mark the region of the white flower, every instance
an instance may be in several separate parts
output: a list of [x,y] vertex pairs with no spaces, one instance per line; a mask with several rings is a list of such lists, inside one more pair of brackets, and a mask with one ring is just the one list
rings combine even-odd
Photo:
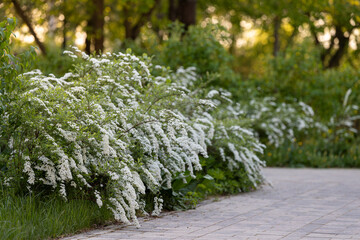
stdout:
[[156,197],[154,199],[154,210],[152,211],[152,215],[156,216],[160,215],[161,212],[163,207],[163,199]]
[[35,183],[35,174],[31,166],[31,162],[29,161],[30,159],[29,157],[25,158],[29,160],[25,161],[24,166],[23,172],[28,174],[28,178],[27,182],[32,185]]
[[104,136],[103,134],[103,139],[102,143],[103,151],[104,155],[109,155],[110,153],[109,141],[109,137],[106,133]]
[[96,202],[100,209],[103,205],[103,203],[101,199],[100,193],[96,190],[95,189],[94,195],[95,193],[96,201]]

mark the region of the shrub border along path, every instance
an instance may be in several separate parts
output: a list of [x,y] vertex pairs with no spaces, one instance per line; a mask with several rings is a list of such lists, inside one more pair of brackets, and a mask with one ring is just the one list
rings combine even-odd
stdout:
[[219,202],[213,200],[204,202],[196,209],[183,212],[174,212],[163,214],[161,218],[150,219],[144,218],[140,220],[141,228],[137,229],[135,226],[113,225],[103,229],[92,231],[63,239],[155,239],[262,239],[360,239],[360,170],[340,169],[291,169],[269,168],[264,170],[265,174],[273,187],[265,186],[256,192],[241,194],[234,196],[221,198]]

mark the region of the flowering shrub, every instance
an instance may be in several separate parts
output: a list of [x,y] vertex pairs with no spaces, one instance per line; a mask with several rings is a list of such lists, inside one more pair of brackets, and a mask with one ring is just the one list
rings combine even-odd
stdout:
[[57,77],[51,74],[47,76],[36,70],[18,76],[21,85],[11,93],[12,99],[6,112],[2,114],[3,126],[0,137],[8,142],[1,149],[1,163],[5,169],[4,173],[8,185],[26,186],[30,191],[41,189],[49,189],[56,192],[65,199],[74,190],[90,197],[101,207],[109,208],[116,219],[126,223],[132,222],[137,224],[136,212],[145,210],[144,194],[151,193],[156,196],[153,200],[153,214],[159,214],[164,203],[159,193],[161,188],[171,188],[173,179],[188,173],[195,178],[195,172],[201,170],[200,157],[208,158],[208,148],[219,155],[232,172],[245,168],[246,176],[255,187],[263,179],[260,172],[263,162],[255,155],[264,148],[249,130],[233,124],[231,119],[216,117],[215,110],[219,103],[214,92],[201,99],[196,91],[192,91],[188,88],[196,78],[193,68],[179,69],[175,74],[160,66],[153,66],[146,56],[140,58],[128,53],[108,53],[99,57],[89,56],[74,47],[74,51],[65,51],[69,56],[77,60],[74,70],[61,77]]
[[231,111],[227,111],[236,116],[245,116],[249,121],[248,123],[250,127],[256,131],[256,135],[261,138],[267,138],[267,142],[274,145],[275,147],[279,147],[285,140],[293,141],[297,132],[305,132],[315,127],[322,131],[327,128],[314,120],[314,112],[311,107],[302,102],[286,103],[277,102],[275,98],[266,97],[264,98],[255,98],[248,102],[241,102],[227,108]]

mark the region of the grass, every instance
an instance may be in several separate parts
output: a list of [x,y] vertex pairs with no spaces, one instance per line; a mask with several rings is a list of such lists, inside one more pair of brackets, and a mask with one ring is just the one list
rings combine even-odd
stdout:
[[75,232],[109,222],[113,219],[110,211],[104,208],[100,208],[93,202],[87,200],[79,199],[70,200],[66,202],[58,197],[52,196],[43,199],[39,196],[15,196],[11,194],[3,194],[0,197],[0,239],[4,240],[9,239],[48,239]]

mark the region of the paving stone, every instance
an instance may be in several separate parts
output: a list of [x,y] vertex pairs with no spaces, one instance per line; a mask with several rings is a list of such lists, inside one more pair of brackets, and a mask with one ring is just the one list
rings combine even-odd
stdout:
[[273,186],[266,185],[257,191],[205,201],[196,208],[188,211],[168,212],[156,218],[140,218],[141,229],[133,226],[114,225],[65,238],[62,240],[79,239],[89,239],[93,240],[102,239],[140,239],[153,240],[179,239],[183,240],[192,239],[235,239],[239,240],[246,239],[257,239],[261,240],[272,239],[292,240],[303,239],[360,239],[360,183],[360,170],[352,169],[304,169],[268,168],[263,171]]

